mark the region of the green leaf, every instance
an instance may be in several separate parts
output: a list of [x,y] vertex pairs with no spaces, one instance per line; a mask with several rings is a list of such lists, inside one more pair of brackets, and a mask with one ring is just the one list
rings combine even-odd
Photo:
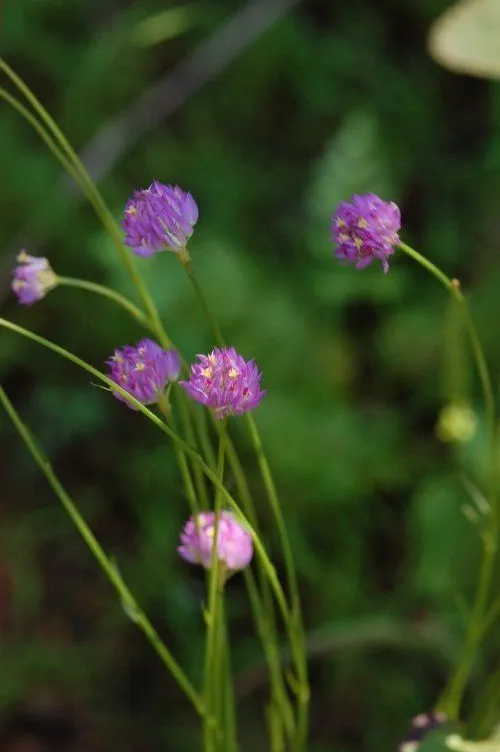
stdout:
[[500,78],[500,3],[496,0],[467,0],[455,4],[439,18],[431,29],[428,42],[431,55],[442,65],[456,72],[487,78]]

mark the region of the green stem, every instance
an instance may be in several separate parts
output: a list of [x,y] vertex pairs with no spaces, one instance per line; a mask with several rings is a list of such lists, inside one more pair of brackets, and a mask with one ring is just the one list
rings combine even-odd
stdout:
[[205,717],[205,709],[202,699],[169,651],[125,584],[116,568],[109,559],[93,533],[53,471],[47,458],[38,445],[33,436],[16,411],[4,390],[0,386],[0,401],[13,423],[33,458],[43,473],[93,555],[120,597],[127,611],[134,614],[134,620],[147,638],[163,663],[170,672],[200,715]]
[[[59,127],[31,90],[0,56],[0,68],[23,95],[51,133],[52,137],[48,134],[42,137],[48,145],[53,138],[55,147],[58,142],[60,148],[50,149],[57,156],[60,151],[65,155],[63,163],[65,167],[68,161],[72,167],[67,171],[75,178],[96,211],[104,226],[110,235],[122,262],[128,273],[158,334],[162,345],[168,349],[172,345],[164,329],[155,305],[142,279],[136,270],[131,254],[123,245],[121,231],[98,189],[75,151]],[[34,125],[35,119],[30,115],[26,119],[34,127],[40,135],[45,129],[40,124]],[[14,105],[12,99],[4,96],[20,113],[24,115],[24,107]]]
[[200,284],[195,273],[189,254],[186,252],[183,254],[179,254],[178,259],[185,270],[190,280],[201,307],[205,315],[214,334],[216,343],[220,347],[224,347],[224,339],[216,321]]
[[134,406],[137,410],[143,414],[184,451],[200,468],[216,489],[222,493],[224,500],[234,512],[236,517],[246,526],[252,536],[256,555],[261,562],[274,594],[285,624],[290,625],[291,615],[286,598],[273,565],[269,558],[259,537],[250,522],[242,512],[236,501],[229,492],[220,482],[216,474],[196,451],[174,432],[167,424],[119,385],[95,368],[67,350],[49,340],[5,319],[0,318],[0,326],[33,341],[50,350],[81,368],[100,381],[112,391],[116,391]]
[[[272,595],[269,587],[269,583],[259,561],[258,565],[259,583],[262,594],[262,599],[257,587],[253,573],[249,570],[245,570],[245,579],[256,627],[260,636],[269,669],[272,700],[270,712],[278,711],[289,738],[293,736],[295,725],[293,714],[285,686],[281,669],[280,652]],[[244,513],[260,537],[260,532],[255,507],[248,483],[233,443],[228,434],[227,443],[227,454],[238,492],[238,496]]]
[[134,304],[124,296],[109,287],[86,280],[74,278],[57,276],[60,285],[82,289],[102,296],[112,300],[126,310],[141,324],[148,329],[152,329],[153,325],[149,318]]
[[[204,700],[207,708],[207,713],[214,716],[218,724],[222,725],[220,716],[221,704],[221,694],[220,675],[222,671],[220,629],[221,608],[223,597],[224,580],[226,573],[223,565],[218,558],[218,541],[220,518],[222,507],[222,495],[218,486],[215,493],[214,511],[215,517],[211,563],[208,580],[209,599],[206,614],[207,627],[206,632]],[[227,425],[224,419],[221,424],[217,469],[217,477],[222,487],[224,482],[224,465],[226,446]],[[207,722],[205,726],[205,752],[209,752],[217,747],[217,742],[214,742],[212,725]]]
[[[269,623],[269,610],[266,610],[262,602],[254,576],[251,570],[247,569],[244,573],[247,590],[254,615],[255,625],[261,641],[268,666],[271,686],[271,707],[270,712],[273,713],[275,707],[279,714],[277,719],[271,719],[273,728],[276,728],[275,723],[279,721],[280,725],[285,728],[288,738],[292,738],[295,732],[295,721],[289,699],[283,679],[282,673],[280,649],[278,644],[274,619],[272,624]],[[273,747],[273,739],[277,740],[281,739],[282,734],[274,734],[271,740],[271,752],[282,752],[282,746]]]
[[236,713],[236,709],[231,660],[230,637],[224,600],[222,597],[221,602],[221,612],[220,617],[222,646],[221,648],[224,659],[224,669],[223,673],[224,687],[224,695],[223,704],[224,710],[223,727],[225,734],[226,748],[226,752],[238,752]]
[[[183,389],[176,389],[174,393],[176,396],[176,401],[178,408],[183,429],[183,433],[188,443],[196,449],[198,449],[192,423],[192,419],[188,397]],[[204,510],[208,509],[209,504],[208,499],[208,495],[204,476],[201,470],[197,464],[193,463],[193,472],[197,495],[200,506]]]
[[471,347],[475,364],[480,378],[488,423],[491,450],[490,509],[487,528],[483,535],[483,556],[478,579],[475,597],[465,643],[460,662],[438,703],[438,708],[445,712],[452,718],[458,717],[464,691],[473,666],[475,654],[484,632],[484,621],[490,592],[496,557],[498,529],[497,490],[497,461],[498,451],[496,425],[496,408],[493,390],[484,353],[468,308],[467,302],[461,290],[459,280],[451,279],[435,265],[418,252],[404,243],[399,243],[401,250],[430,272],[453,296],[460,308]]
[[[185,454],[179,448],[176,443],[174,446],[174,453],[178,464],[189,505],[192,514],[197,515],[200,511],[198,501]],[[168,393],[166,393],[158,400],[157,405],[165,420],[177,434],[178,432],[174,416],[173,417]]]
[[307,659],[305,649],[305,639],[297,577],[293,558],[293,554],[276,489],[267,458],[263,450],[262,443],[252,414],[247,412],[246,417],[250,435],[256,454],[261,473],[281,541],[292,605],[293,631],[293,638],[292,649],[297,670],[298,688],[297,694],[298,704],[297,728],[294,743],[294,750],[302,750],[307,738],[308,720],[308,709],[310,696],[308,682]]
[[[257,427],[250,413],[246,413],[247,424],[254,449],[256,453],[261,474],[278,530],[283,552],[288,584],[292,602],[292,616],[293,622],[290,626],[292,649],[297,672],[298,684],[297,690],[298,710],[297,726],[294,750],[300,752],[306,742],[308,725],[308,713],[310,694],[308,680],[307,661],[305,651],[305,640],[298,585],[292,551],[273,478],[260,438]],[[225,344],[222,335],[194,271],[189,254],[180,255],[179,259],[187,273],[200,304],[212,328],[216,343],[223,348]]]
[[79,186],[82,187],[80,178],[71,161],[67,158],[44,128],[30,111],[16,98],[0,86],[0,99],[4,100],[18,112],[38,134],[48,147],[50,151]]

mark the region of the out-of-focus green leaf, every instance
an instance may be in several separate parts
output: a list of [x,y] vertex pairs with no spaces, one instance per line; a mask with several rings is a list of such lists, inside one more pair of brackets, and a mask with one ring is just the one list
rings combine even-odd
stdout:
[[500,3],[496,0],[461,0],[448,9],[434,24],[429,35],[429,48],[432,55],[440,64],[456,72],[487,78],[500,79]]
[[159,13],[144,19],[135,25],[130,34],[130,38],[133,44],[145,48],[150,47],[176,37],[188,30],[195,24],[201,10],[200,4],[176,7],[167,9]]

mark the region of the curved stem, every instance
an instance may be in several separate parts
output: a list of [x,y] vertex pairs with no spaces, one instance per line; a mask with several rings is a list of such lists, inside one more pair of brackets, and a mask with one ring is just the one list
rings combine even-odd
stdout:
[[282,545],[286,570],[292,605],[293,631],[295,647],[295,654],[299,659],[296,665],[297,671],[298,686],[297,690],[298,706],[297,726],[294,749],[301,750],[306,741],[308,725],[308,709],[310,697],[308,682],[307,657],[305,647],[305,639],[297,577],[293,557],[293,553],[288,535],[271,470],[265,454],[255,422],[251,413],[247,413],[246,417],[250,435],[257,458],[273,515],[275,519]]
[[74,278],[57,276],[60,285],[82,289],[102,296],[112,300],[126,310],[141,324],[148,329],[154,329],[153,324],[146,314],[127,298],[116,291],[106,286],[86,280]]
[[3,388],[0,385],[0,401],[13,423],[33,458],[45,476],[52,489],[57,496],[106,576],[119,595],[126,610],[133,615],[133,620],[143,632],[164,664],[170,672],[200,715],[205,717],[205,709],[202,699],[168,649],[144,613],[140,608],[131,592],[124,582],[115,565],[111,562],[93,533],[53,471],[48,459],[38,445],[30,431],[22,421]]
[[497,473],[498,441],[496,429],[496,408],[492,385],[484,353],[468,308],[467,302],[461,290],[459,281],[448,277],[438,267],[405,243],[399,243],[400,249],[431,273],[451,294],[457,302],[462,314],[482,388],[490,438],[491,460],[490,491],[490,509],[487,528],[483,535],[483,556],[478,579],[474,602],[461,659],[449,683],[436,706],[454,719],[458,716],[464,691],[472,668],[476,651],[484,632],[484,623],[496,558],[498,529],[497,488]]
[[[48,135],[42,136],[47,144],[53,139],[55,143],[60,145],[57,151],[64,153],[64,162],[69,162],[72,167],[68,171],[73,177],[78,176],[77,181],[96,211],[104,226],[110,235],[122,262],[128,273],[158,334],[162,345],[167,349],[171,347],[170,341],[164,329],[156,307],[142,279],[136,270],[131,254],[123,245],[121,231],[112,214],[104,201],[100,192],[73,148],[59,127],[31,90],[6,62],[0,56],[0,68],[23,95],[51,133],[53,138]],[[45,129],[39,124],[35,127],[33,116],[28,116],[27,120],[37,131],[40,135]],[[22,105],[16,108],[22,115],[25,111]],[[4,96],[6,100],[13,104],[12,100]],[[53,153],[57,154],[52,147]]]
[[183,450],[199,466],[215,488],[219,489],[225,501],[231,508],[237,517],[247,528],[252,535],[255,551],[261,562],[274,594],[285,624],[289,625],[291,621],[291,615],[286,598],[273,565],[269,558],[259,537],[249,521],[242,512],[238,504],[229,492],[220,482],[216,474],[196,451],[173,431],[167,424],[119,385],[95,368],[64,348],[37,334],[5,319],[0,318],[0,326],[10,330],[45,347],[83,369],[100,381],[111,390],[117,392],[133,405],[137,410],[143,414]]
[[[268,668],[272,691],[271,695],[271,705],[276,707],[278,714],[278,719],[272,719],[274,723],[280,722],[280,727],[283,726],[286,731],[288,738],[292,738],[295,732],[295,721],[290,702],[283,679],[281,655],[278,643],[274,621],[269,624],[269,609],[264,608],[252,570],[246,569],[244,574],[251,605],[255,616],[255,625],[263,647]],[[271,752],[281,752],[282,746],[274,747],[271,739]],[[282,734],[277,734],[277,740],[281,739]],[[274,708],[270,710],[271,714]]]

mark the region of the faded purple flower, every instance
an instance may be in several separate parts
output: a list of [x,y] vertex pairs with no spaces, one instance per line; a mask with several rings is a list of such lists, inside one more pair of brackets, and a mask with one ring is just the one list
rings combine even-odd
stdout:
[[338,258],[354,265],[359,269],[366,267],[376,258],[380,261],[384,272],[389,271],[388,257],[395,252],[393,246],[399,242],[398,232],[401,226],[401,217],[399,207],[394,203],[385,201],[372,193],[364,195],[353,195],[350,202],[341,202],[332,219],[332,232],[336,247],[334,251]]
[[[176,380],[180,372],[181,365],[178,352],[174,349],[166,351],[155,342],[149,339],[143,339],[134,346],[126,346],[121,349],[116,349],[113,356],[106,362],[110,366],[109,378],[128,392],[144,405],[155,404],[161,398],[168,383]],[[117,392],[112,392],[116,398],[126,403],[129,408],[136,409],[129,401]]]
[[[253,545],[251,535],[234,516],[231,512],[223,510],[220,514],[217,535],[217,560],[222,563],[229,574],[242,569],[249,565],[253,555]],[[207,569],[211,569],[213,548],[215,535],[215,512],[202,512],[188,520],[180,536],[181,545],[177,549],[182,558],[191,563],[201,564]]]
[[165,185],[155,180],[148,189],[138,190],[126,204],[122,226],[125,232],[125,244],[131,247],[136,254],[145,257],[149,257],[160,251],[169,251],[180,252],[185,248],[198,218],[198,208],[191,194],[185,192],[178,186]]
[[265,394],[260,387],[261,374],[253,360],[247,361],[232,348],[215,349],[208,355],[197,355],[199,362],[192,365],[189,380],[179,382],[190,397],[214,411],[215,418],[220,419],[232,415],[240,415],[257,407]]
[[398,752],[416,752],[420,745],[426,735],[447,723],[448,719],[447,715],[442,712],[432,712],[428,713],[423,713],[416,716],[412,719],[410,732],[398,747]]
[[19,303],[26,305],[30,305],[40,300],[52,289],[58,284],[58,280],[47,259],[43,257],[38,257],[30,256],[23,250],[18,255],[17,260],[19,265],[13,270],[13,274],[14,278],[10,286],[18,298]]

